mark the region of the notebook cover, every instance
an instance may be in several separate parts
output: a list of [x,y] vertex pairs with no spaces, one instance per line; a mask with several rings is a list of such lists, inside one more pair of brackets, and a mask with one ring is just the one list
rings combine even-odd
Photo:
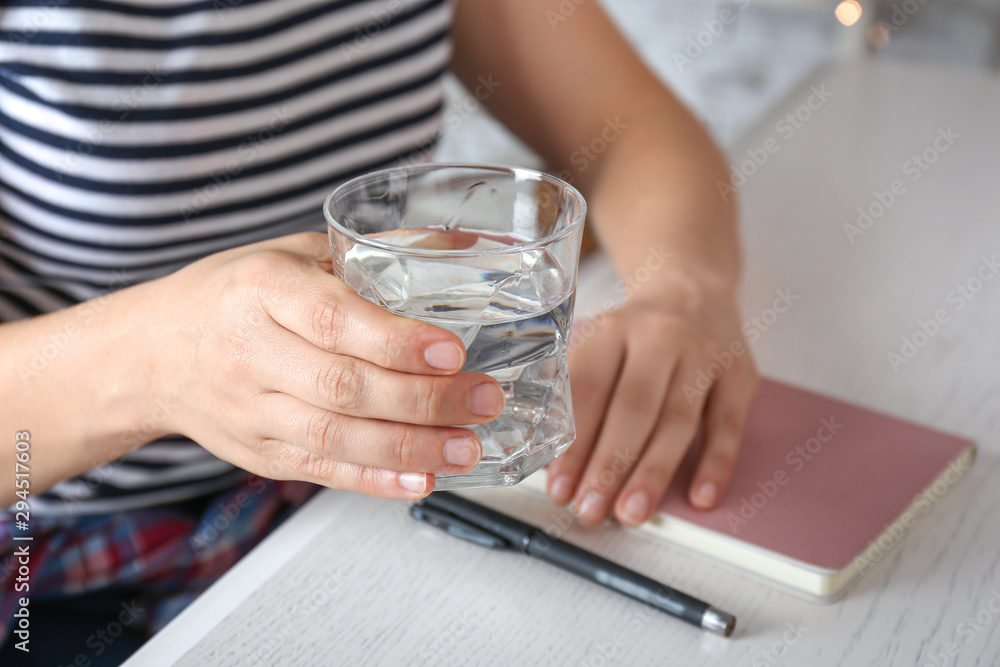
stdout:
[[708,512],[692,508],[686,497],[695,451],[687,458],[661,505],[661,512],[824,569],[843,570],[878,538],[948,466],[972,445],[970,441],[773,380],[763,379],[758,397],[748,417],[737,470],[720,506]]

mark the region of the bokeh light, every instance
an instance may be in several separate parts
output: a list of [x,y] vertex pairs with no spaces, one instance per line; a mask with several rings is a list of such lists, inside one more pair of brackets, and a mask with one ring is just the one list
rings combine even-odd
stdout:
[[862,14],[862,8],[857,0],[844,0],[835,8],[835,13],[836,17],[840,23],[846,26],[852,26],[859,20]]

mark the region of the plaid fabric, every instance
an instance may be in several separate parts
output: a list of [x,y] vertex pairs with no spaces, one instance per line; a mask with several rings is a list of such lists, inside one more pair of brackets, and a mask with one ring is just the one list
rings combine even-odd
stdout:
[[[241,485],[198,501],[111,514],[70,518],[31,517],[29,531],[15,530],[14,517],[5,514],[0,522],[0,612],[3,624],[0,630],[0,646],[6,641],[21,595],[32,601],[47,600],[117,588],[141,591],[145,600],[137,622],[144,625],[151,634],[159,630],[318,490],[317,486],[305,482],[275,481],[251,475]],[[16,592],[19,564],[13,554],[18,545],[30,545],[30,591]],[[32,541],[13,541],[12,536],[30,536]]]

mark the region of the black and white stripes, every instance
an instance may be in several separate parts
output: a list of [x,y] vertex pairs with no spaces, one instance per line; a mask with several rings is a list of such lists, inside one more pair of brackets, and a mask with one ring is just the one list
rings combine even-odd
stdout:
[[[446,0],[13,0],[0,9],[0,323],[62,308],[124,284],[159,277],[212,252],[306,229],[322,230],[321,203],[328,192],[344,178],[426,155],[436,142],[442,111],[442,76],[450,57],[450,6]],[[177,438],[136,451],[113,465],[61,484],[37,501],[36,511],[88,513],[164,502],[232,482],[227,476],[243,474],[191,443]]]

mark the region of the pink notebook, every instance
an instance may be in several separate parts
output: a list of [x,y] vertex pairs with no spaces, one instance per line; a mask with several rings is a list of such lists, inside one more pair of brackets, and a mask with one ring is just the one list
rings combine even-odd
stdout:
[[[720,507],[708,512],[693,509],[684,497],[692,471],[693,454],[687,458],[661,507],[661,514],[639,530],[735,568],[814,601],[830,602],[842,596],[851,582],[905,540],[915,521],[967,471],[974,461],[975,447],[970,441],[772,380],[764,380],[747,424],[737,471]],[[535,476],[532,487],[544,485],[544,476]]]

